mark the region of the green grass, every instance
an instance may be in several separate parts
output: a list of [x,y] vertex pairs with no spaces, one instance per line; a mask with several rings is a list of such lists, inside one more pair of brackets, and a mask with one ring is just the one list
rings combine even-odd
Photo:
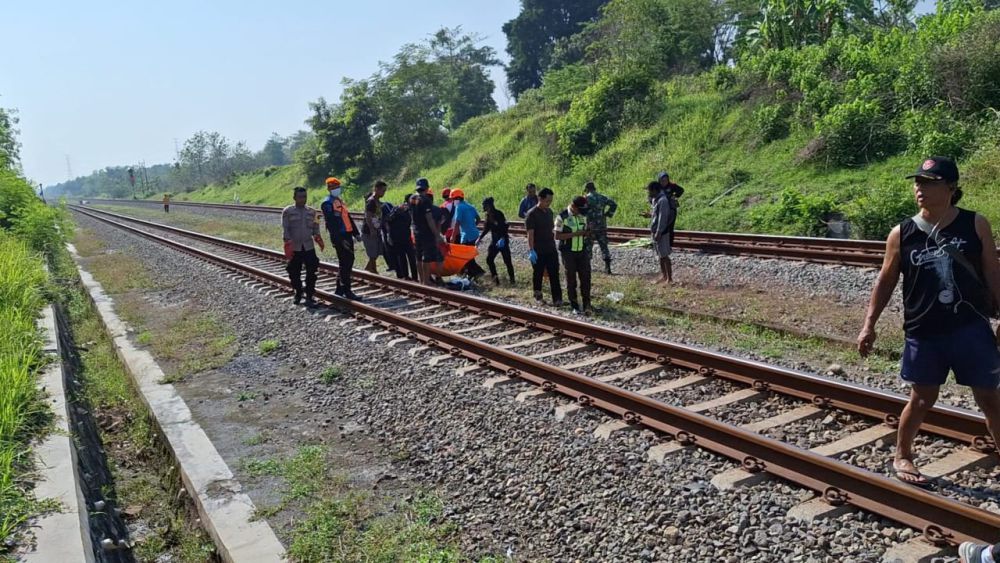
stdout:
[[155,286],[154,280],[150,278],[140,259],[132,255],[117,252],[108,254],[103,254],[91,257],[88,267],[96,276],[100,276],[99,280],[107,293],[114,295],[136,290],[149,289]]
[[280,346],[280,342],[276,340],[272,339],[268,339],[258,342],[258,351],[261,356],[266,356],[277,350]]
[[[32,437],[40,435],[48,412],[36,388],[37,373],[45,362],[36,328],[36,318],[45,301],[43,290],[46,280],[42,259],[30,250],[26,244],[0,231],[0,542],[11,537],[22,523],[40,508],[30,495],[25,474],[32,468],[28,442]],[[5,543],[0,543],[0,555],[7,549]]]
[[320,375],[320,380],[327,384],[330,384],[339,379],[343,374],[343,368],[339,365],[331,365],[324,369],[324,371]]
[[288,508],[293,508],[302,515],[292,521],[287,550],[292,559],[303,562],[326,561],[431,561],[438,562],[465,561],[456,545],[452,528],[438,523],[444,508],[441,500],[429,492],[421,491],[411,496],[411,500],[392,503],[388,500],[375,497],[370,491],[352,488],[348,478],[334,470],[327,458],[327,452],[322,446],[304,446],[290,457],[243,460],[243,470],[251,477],[279,477],[283,480],[282,500],[278,506],[261,508],[259,515],[275,516]]
[[[565,206],[587,180],[594,180],[600,190],[618,200],[619,210],[612,224],[644,227],[646,220],[639,215],[646,207],[644,187],[659,170],[666,170],[685,188],[678,226],[683,229],[723,231],[753,231],[749,212],[759,204],[771,202],[785,188],[795,188],[806,194],[831,195],[842,207],[878,186],[909,186],[905,177],[924,156],[904,153],[860,168],[838,168],[800,159],[800,154],[814,136],[811,128],[796,127],[787,138],[764,144],[757,144],[752,126],[752,107],[723,97],[703,77],[681,78],[660,86],[662,112],[654,123],[628,129],[593,155],[569,164],[559,155],[553,138],[546,130],[546,123],[558,114],[553,110],[515,107],[504,112],[473,119],[452,134],[446,146],[408,156],[408,165],[386,175],[391,187],[385,199],[394,204],[411,191],[415,177],[426,176],[438,191],[447,185],[463,188],[470,202],[478,206],[483,198],[491,195],[510,218],[516,218],[517,203],[523,195],[523,185],[529,181],[556,189],[556,207]],[[290,189],[303,181],[295,164],[265,177],[260,171],[242,177],[239,186],[213,186],[181,196],[200,201],[230,201],[237,192],[243,201],[278,206],[291,203]],[[1000,148],[978,152],[962,161],[964,205],[982,212],[994,223],[1000,222],[1000,193],[990,187],[1000,175]],[[345,194],[351,209],[358,211],[366,187],[354,187]],[[310,202],[316,204],[326,195],[322,186],[310,186]],[[747,179],[727,194],[734,171]]]
[[150,532],[133,547],[137,560],[150,561],[166,559],[188,563],[199,563],[212,559],[214,548],[209,538],[190,515],[194,513],[178,493],[181,484],[172,464],[163,462],[170,457],[153,428],[149,414],[133,387],[129,376],[118,360],[114,347],[101,322],[79,283],[71,260],[64,251],[57,256],[56,270],[61,281],[60,296],[68,311],[75,341],[88,343],[81,351],[82,369],[77,375],[81,385],[80,405],[100,415],[97,420],[115,485],[103,491],[106,497],[114,499],[118,507],[129,510],[130,521]]

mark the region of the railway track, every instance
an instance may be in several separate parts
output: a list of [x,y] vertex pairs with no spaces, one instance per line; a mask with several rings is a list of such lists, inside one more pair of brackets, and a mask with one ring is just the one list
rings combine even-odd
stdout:
[[[817,492],[822,505],[852,505],[918,529],[933,543],[953,545],[966,540],[992,542],[1000,540],[1000,515],[948,496],[921,490],[842,461],[854,451],[880,440],[889,440],[905,398],[895,394],[742,359],[476,297],[356,271],[357,293],[365,295],[365,303],[348,302],[331,294],[337,267],[323,262],[316,297],[352,317],[340,322],[373,331],[368,340],[389,338],[388,346],[417,341],[409,353],[439,349],[429,362],[464,361],[458,373],[493,372],[486,386],[526,381],[538,387],[520,394],[519,400],[555,393],[573,400],[557,409],[557,416],[566,417],[584,408],[598,408],[616,417],[596,430],[603,438],[633,428],[648,427],[667,439],[648,453],[654,460],[695,445],[735,460],[741,466],[726,478],[737,482],[769,473]],[[74,211],[216,264],[287,300],[289,289],[281,253],[108,212],[73,206]],[[943,477],[989,464],[995,446],[986,435],[983,416],[961,409],[938,406],[930,413],[921,431],[955,441],[951,452],[924,469],[928,474]],[[769,432],[841,410],[865,424],[854,426],[833,441],[806,450],[767,436]],[[669,398],[697,385],[718,387],[723,394],[697,404],[672,405]],[[761,401],[759,418],[739,425],[723,422],[728,407],[749,401]],[[768,416],[765,398],[779,396],[789,407]],[[327,322],[340,317],[328,311]]]
[[[689,231],[677,231],[675,241],[675,248],[704,253],[752,256],[864,267],[876,267],[881,266],[885,243],[881,241],[832,239],[785,236]],[[282,208],[253,205],[182,202],[171,202],[171,205],[278,214]],[[647,228],[608,227],[608,240],[613,243],[621,243],[650,236]],[[89,200],[102,203],[161,205],[157,202],[146,200]],[[510,233],[526,237],[523,222],[510,221]],[[354,214],[357,220],[362,215]]]

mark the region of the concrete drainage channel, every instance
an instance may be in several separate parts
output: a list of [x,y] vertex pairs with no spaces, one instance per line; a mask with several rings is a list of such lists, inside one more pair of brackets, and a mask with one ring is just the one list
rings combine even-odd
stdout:
[[[74,561],[121,562],[134,561],[121,511],[103,496],[112,482],[96,422],[85,403],[66,399],[79,395],[79,382],[75,376],[81,364],[66,317],[50,307],[43,322],[49,335],[47,351],[59,353],[61,361],[53,363],[41,380],[56,414],[58,431],[37,449],[41,471],[38,487],[39,498],[56,498],[62,509],[36,521],[36,548],[23,559],[30,562]],[[190,410],[172,385],[160,383],[165,375],[150,354],[133,346],[128,337],[128,326],[114,313],[112,301],[89,273],[77,266],[81,282],[144,406],[164,452],[170,456],[183,487],[197,511],[200,524],[212,539],[219,559],[228,562],[273,562],[285,560],[284,549],[266,520],[254,520],[255,507],[205,433],[193,419]],[[71,244],[69,249],[75,260],[79,258]]]

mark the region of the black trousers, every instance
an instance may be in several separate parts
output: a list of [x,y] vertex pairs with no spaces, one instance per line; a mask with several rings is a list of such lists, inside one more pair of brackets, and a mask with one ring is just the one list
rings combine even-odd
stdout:
[[542,287],[543,273],[548,273],[552,298],[553,302],[558,302],[562,301],[562,294],[559,277],[559,257],[557,252],[553,252],[546,254],[537,254],[537,259],[536,263],[532,265],[533,269],[532,284],[533,282],[533,290],[536,295],[541,293]]
[[391,247],[395,255],[395,270],[398,278],[406,278],[417,279],[416,254],[413,242],[408,236],[392,239],[392,243]]
[[562,260],[566,271],[567,281],[567,291],[570,303],[577,306],[580,302],[577,299],[577,281],[579,278],[579,286],[582,299],[583,308],[588,309],[591,304],[591,261],[587,251],[575,252],[565,250],[562,254]]
[[293,289],[298,293],[304,292],[301,277],[302,266],[305,265],[306,272],[304,293],[307,298],[311,298],[313,295],[317,278],[317,271],[320,261],[314,249],[303,251],[295,251],[292,258],[288,263],[286,267]]
[[503,260],[511,283],[515,283],[514,271],[510,249],[510,243],[508,238],[503,249],[497,247],[497,241],[493,240],[488,248],[487,256],[486,260],[491,274],[494,278],[498,278],[496,263],[496,258],[498,254],[502,255]]
[[334,246],[337,255],[339,271],[337,281],[337,293],[351,292],[352,272],[355,259],[354,248],[354,239],[349,236],[339,237],[335,238],[331,236],[331,240]]

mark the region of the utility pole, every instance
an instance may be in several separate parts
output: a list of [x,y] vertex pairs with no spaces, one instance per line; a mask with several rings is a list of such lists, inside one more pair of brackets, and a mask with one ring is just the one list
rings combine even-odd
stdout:
[[67,180],[72,180],[73,178],[72,170],[70,161],[70,157],[67,153],[65,156],[67,172]]
[[143,160],[140,164],[142,168],[143,188],[143,196],[149,195],[150,191],[150,187],[147,170],[147,169]]

